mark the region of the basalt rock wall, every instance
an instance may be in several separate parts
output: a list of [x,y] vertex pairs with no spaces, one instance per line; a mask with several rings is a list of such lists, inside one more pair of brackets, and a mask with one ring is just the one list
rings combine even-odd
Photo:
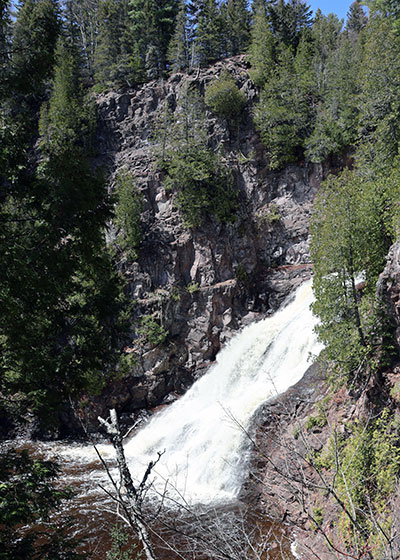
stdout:
[[[135,363],[129,378],[108,388],[105,406],[115,405],[121,413],[159,404],[171,393],[182,392],[215,356],[219,350],[242,326],[275,310],[292,290],[310,275],[309,240],[309,222],[314,196],[326,172],[322,166],[298,162],[278,172],[269,171],[265,151],[254,127],[252,110],[258,94],[249,76],[246,56],[239,56],[216,64],[210,68],[188,74],[175,74],[163,82],[150,82],[137,89],[122,93],[110,92],[98,97],[99,122],[98,133],[98,164],[106,168],[111,178],[111,189],[116,175],[121,169],[130,170],[145,200],[141,221],[143,237],[137,261],[133,262],[121,254],[120,267],[128,283],[129,296],[133,302],[132,342],[126,350],[135,354]],[[247,103],[236,129],[207,109],[205,123],[209,146],[218,151],[232,172],[239,194],[239,207],[235,223],[223,224],[209,217],[198,229],[186,229],[176,205],[174,193],[165,190],[163,174],[157,168],[155,161],[156,143],[154,133],[157,121],[167,106],[174,109],[188,86],[203,95],[206,88],[224,69],[234,77],[238,87],[246,94]],[[157,317],[169,334],[164,343],[157,346],[143,343],[137,333],[137,326],[143,314]],[[115,233],[110,230],[110,242]]]

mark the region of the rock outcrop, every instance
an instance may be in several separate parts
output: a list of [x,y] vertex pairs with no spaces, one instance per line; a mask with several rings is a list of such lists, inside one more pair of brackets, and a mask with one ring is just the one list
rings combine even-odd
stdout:
[[[269,172],[264,149],[255,130],[252,118],[252,107],[258,92],[249,77],[246,56],[240,56],[192,74],[175,74],[164,82],[150,82],[135,90],[119,93],[111,92],[98,98],[100,119],[98,131],[99,163],[107,168],[113,177],[120,169],[128,169],[133,173],[144,196],[145,206],[142,216],[143,241],[137,262],[121,261],[121,268],[128,282],[130,296],[134,302],[134,321],[144,315],[157,315],[168,333],[168,339],[160,347],[140,346],[133,328],[132,349],[137,359],[130,379],[108,390],[107,405],[116,404],[121,412],[157,405],[172,391],[181,392],[212,361],[223,344],[242,326],[275,310],[290,292],[310,275],[309,252],[309,221],[314,196],[324,175],[323,166],[301,163],[288,166],[280,172]],[[234,78],[238,87],[245,92],[248,102],[237,132],[232,132],[226,122],[207,110],[205,123],[210,146],[221,151],[232,172],[239,191],[240,206],[234,224],[221,224],[210,218],[198,229],[186,229],[174,202],[174,194],[165,191],[162,174],[155,167],[153,132],[157,119],[166,107],[175,108],[180,97],[189,85],[203,95],[206,85],[219,76],[222,70],[227,70]]]

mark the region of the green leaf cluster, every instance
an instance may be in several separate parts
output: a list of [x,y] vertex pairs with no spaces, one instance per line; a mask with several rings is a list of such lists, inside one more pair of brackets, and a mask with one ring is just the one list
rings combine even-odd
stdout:
[[246,104],[247,100],[245,93],[238,88],[233,78],[226,72],[222,72],[221,76],[207,87],[205,93],[205,102],[215,113],[229,121],[233,121],[239,119]]
[[235,220],[235,211],[237,207],[237,197],[234,190],[230,173],[220,162],[219,157],[211,149],[193,146],[185,150],[172,154],[168,160],[166,166],[167,175],[165,181],[166,188],[176,192],[176,204],[182,214],[186,227],[195,228],[202,225],[207,216],[213,215],[218,221],[229,222]]
[[[396,165],[391,174],[378,177],[374,180],[365,178],[357,171],[344,171],[336,177],[332,176],[325,182],[316,199],[311,227],[311,252],[314,265],[314,291],[316,300],[312,308],[322,322],[317,328],[318,335],[325,346],[325,356],[334,364],[339,375],[350,383],[361,382],[360,373],[375,367],[375,355],[382,342],[387,325],[380,318],[379,307],[375,301],[375,287],[378,275],[383,268],[387,251],[394,238],[393,221],[397,213],[395,201],[400,197],[398,169]],[[357,282],[365,281],[361,292],[357,287]]]
[[166,112],[162,116],[154,136],[159,157],[158,165],[162,168],[166,175],[164,180],[165,188],[175,193],[175,202],[181,213],[186,227],[191,228],[200,227],[208,216],[213,216],[220,222],[234,222],[238,201],[238,193],[234,186],[231,171],[221,162],[221,156],[209,147],[207,142],[205,112],[203,102],[199,95],[192,91],[185,91],[174,113]]
[[138,251],[142,238],[142,229],[140,221],[143,208],[143,196],[138,189],[135,183],[133,176],[127,171],[122,171],[117,175],[115,189],[115,193],[116,201],[114,222],[119,231],[117,235],[117,242],[120,248],[128,253],[131,259],[136,260],[138,257]]
[[[2,560],[50,560],[60,559],[71,560],[83,560],[86,556],[77,552],[77,542],[68,535],[70,520],[65,518],[56,524],[50,524],[51,515],[72,498],[72,492],[69,488],[60,489],[57,483],[60,472],[60,468],[57,463],[31,458],[27,451],[17,451],[10,449],[0,454],[0,556]],[[29,523],[31,527],[29,531],[24,530],[24,525]]]
[[145,343],[149,344],[153,347],[157,346],[163,343],[166,339],[168,335],[168,332],[153,315],[144,315],[141,319],[141,323],[138,329],[138,333],[143,337]]

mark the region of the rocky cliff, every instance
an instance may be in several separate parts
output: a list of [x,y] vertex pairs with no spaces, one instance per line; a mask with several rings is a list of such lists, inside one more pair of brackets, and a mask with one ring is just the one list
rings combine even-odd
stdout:
[[[252,107],[258,92],[249,77],[246,56],[240,56],[191,74],[174,74],[165,82],[150,82],[137,89],[120,93],[111,92],[99,97],[98,162],[108,170],[112,179],[122,169],[131,170],[146,201],[141,220],[143,239],[137,261],[131,262],[122,255],[120,267],[128,283],[129,294],[134,304],[132,343],[126,351],[135,353],[136,363],[128,379],[108,389],[107,405],[117,405],[122,413],[156,405],[172,392],[181,392],[212,361],[223,344],[243,325],[262,317],[276,309],[290,291],[310,275],[309,252],[309,220],[314,196],[324,175],[323,166],[300,163],[290,165],[280,172],[269,172],[264,149],[254,128],[252,116]],[[174,109],[188,85],[202,96],[207,85],[220,75],[223,70],[228,71],[248,99],[236,133],[232,133],[227,123],[207,109],[205,125],[210,146],[219,150],[231,170],[240,195],[236,222],[229,224],[221,224],[210,218],[198,229],[186,229],[174,202],[174,194],[165,190],[163,174],[155,167],[155,143],[153,134],[157,120],[167,106]],[[135,327],[143,315],[157,316],[168,333],[166,341],[159,346],[140,345]]]

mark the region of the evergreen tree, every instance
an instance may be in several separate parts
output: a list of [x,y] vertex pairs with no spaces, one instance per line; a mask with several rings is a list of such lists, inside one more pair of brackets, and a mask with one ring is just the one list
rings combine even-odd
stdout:
[[101,0],[65,0],[65,11],[64,15],[66,26],[68,40],[70,44],[78,48],[81,58],[85,79],[91,83],[93,78],[94,68],[94,58],[97,45],[97,41],[99,30],[99,17],[98,13]]
[[12,75],[15,90],[24,95],[38,96],[43,94],[45,82],[50,79],[53,71],[55,46],[61,29],[60,12],[57,0],[24,0],[18,8],[13,38]]
[[181,0],[176,22],[175,30],[170,42],[167,55],[169,67],[172,71],[180,71],[190,67],[190,32],[187,9],[185,0]]
[[221,7],[222,30],[225,40],[224,55],[228,57],[237,55],[246,52],[249,45],[250,37],[250,14],[248,10],[246,0],[225,0]]
[[21,405],[28,406],[43,419],[54,421],[60,408],[67,398],[85,390],[93,391],[101,387],[108,371],[114,367],[118,356],[117,324],[109,319],[119,313],[119,288],[104,246],[104,227],[111,214],[111,205],[103,179],[90,169],[87,154],[90,144],[90,132],[94,123],[93,105],[84,103],[76,56],[61,42],[57,49],[57,61],[53,89],[48,109],[42,109],[41,123],[43,160],[36,174],[26,171],[18,182],[25,188],[13,188],[1,208],[0,254],[5,268],[0,271],[0,296],[1,394],[11,396],[19,392]]
[[10,58],[11,52],[11,23],[10,4],[10,0],[0,0],[0,69],[2,70],[6,68],[8,64]]
[[100,3],[98,12],[99,24],[99,31],[94,59],[95,82],[104,87],[125,85],[132,86],[140,77],[140,61],[137,61],[133,48],[131,35],[129,25],[129,5],[128,0],[104,0]]
[[[301,156],[303,143],[309,131],[311,121],[310,104],[304,89],[304,84],[296,72],[296,60],[292,53],[291,48],[281,45],[274,68],[263,88],[260,95],[260,101],[255,110],[255,123],[270,159],[269,164],[272,169],[280,168],[284,163],[294,161]],[[310,80],[306,79],[306,84]]]
[[351,33],[360,33],[366,26],[368,22],[368,18],[361,5],[359,0],[355,0],[350,6],[349,10],[347,14],[346,30]]
[[324,16],[321,12],[317,12],[312,30],[315,47],[315,53],[312,63],[315,73],[315,94],[314,105],[316,109],[316,118],[313,132],[306,141],[306,155],[313,161],[322,161],[331,155],[340,154],[356,140],[358,108],[357,110],[358,79],[360,50],[356,36],[350,38],[347,33],[341,33],[342,21],[332,14]]
[[221,222],[230,222],[234,220],[237,206],[237,192],[232,183],[232,177],[228,168],[223,165],[218,154],[208,147],[205,123],[204,104],[197,93],[185,90],[173,115],[165,115],[159,129],[161,159],[160,164],[166,173],[165,184],[166,188],[172,190],[175,195],[175,202],[181,213],[186,227],[195,228],[201,226],[205,220],[212,216]]
[[196,11],[197,22],[194,42],[195,56],[195,62],[201,66],[205,66],[217,60],[221,57],[223,49],[222,30],[222,21],[220,12],[216,0],[202,0],[202,3],[198,2],[198,7]]
[[376,16],[372,19],[365,32],[363,53],[360,76],[360,94],[358,100],[360,111],[360,125],[359,134],[362,141],[359,151],[365,165],[372,165],[380,169],[391,165],[393,158],[398,154],[400,134],[399,124],[400,100],[400,38],[389,19]]
[[250,76],[257,86],[262,87],[266,82],[274,67],[274,59],[275,41],[269,26],[265,6],[261,5],[256,10],[254,17],[254,21],[251,33],[251,43],[249,49],[249,57],[251,65]]
[[302,0],[290,0],[286,3],[285,0],[278,0],[277,5],[269,4],[268,9],[272,31],[279,41],[282,41],[285,45],[297,48],[302,33],[304,29],[311,27],[312,23],[312,12],[310,7]]
[[[326,346],[326,355],[331,362],[336,364],[339,373],[350,382],[359,384],[361,380],[353,377],[366,369],[366,363],[375,344],[379,343],[378,320],[371,321],[371,316],[375,313],[373,305],[377,278],[383,267],[388,249],[393,239],[391,225],[394,209],[393,202],[400,196],[398,166],[393,178],[377,177],[372,181],[362,178],[358,171],[345,171],[337,177],[332,176],[326,181],[316,199],[311,230],[312,239],[311,250],[314,263],[314,276],[313,283],[316,299],[313,309],[322,321],[317,328],[319,336]],[[366,279],[362,301],[356,289],[357,278],[362,274]]]
[[166,69],[167,65],[167,52],[174,30],[176,17],[179,9],[179,0],[129,0],[131,25],[133,40],[137,47],[143,71],[146,71],[147,75],[152,78],[161,76]]
[[360,53],[359,44],[351,40],[346,34],[342,34],[338,41],[336,48],[331,49],[323,65],[324,68],[320,93],[320,99],[316,109],[317,115],[314,130],[306,142],[306,154],[313,162],[320,162],[332,155],[339,155],[355,143],[357,138],[358,118],[359,113],[358,104],[360,59]]

